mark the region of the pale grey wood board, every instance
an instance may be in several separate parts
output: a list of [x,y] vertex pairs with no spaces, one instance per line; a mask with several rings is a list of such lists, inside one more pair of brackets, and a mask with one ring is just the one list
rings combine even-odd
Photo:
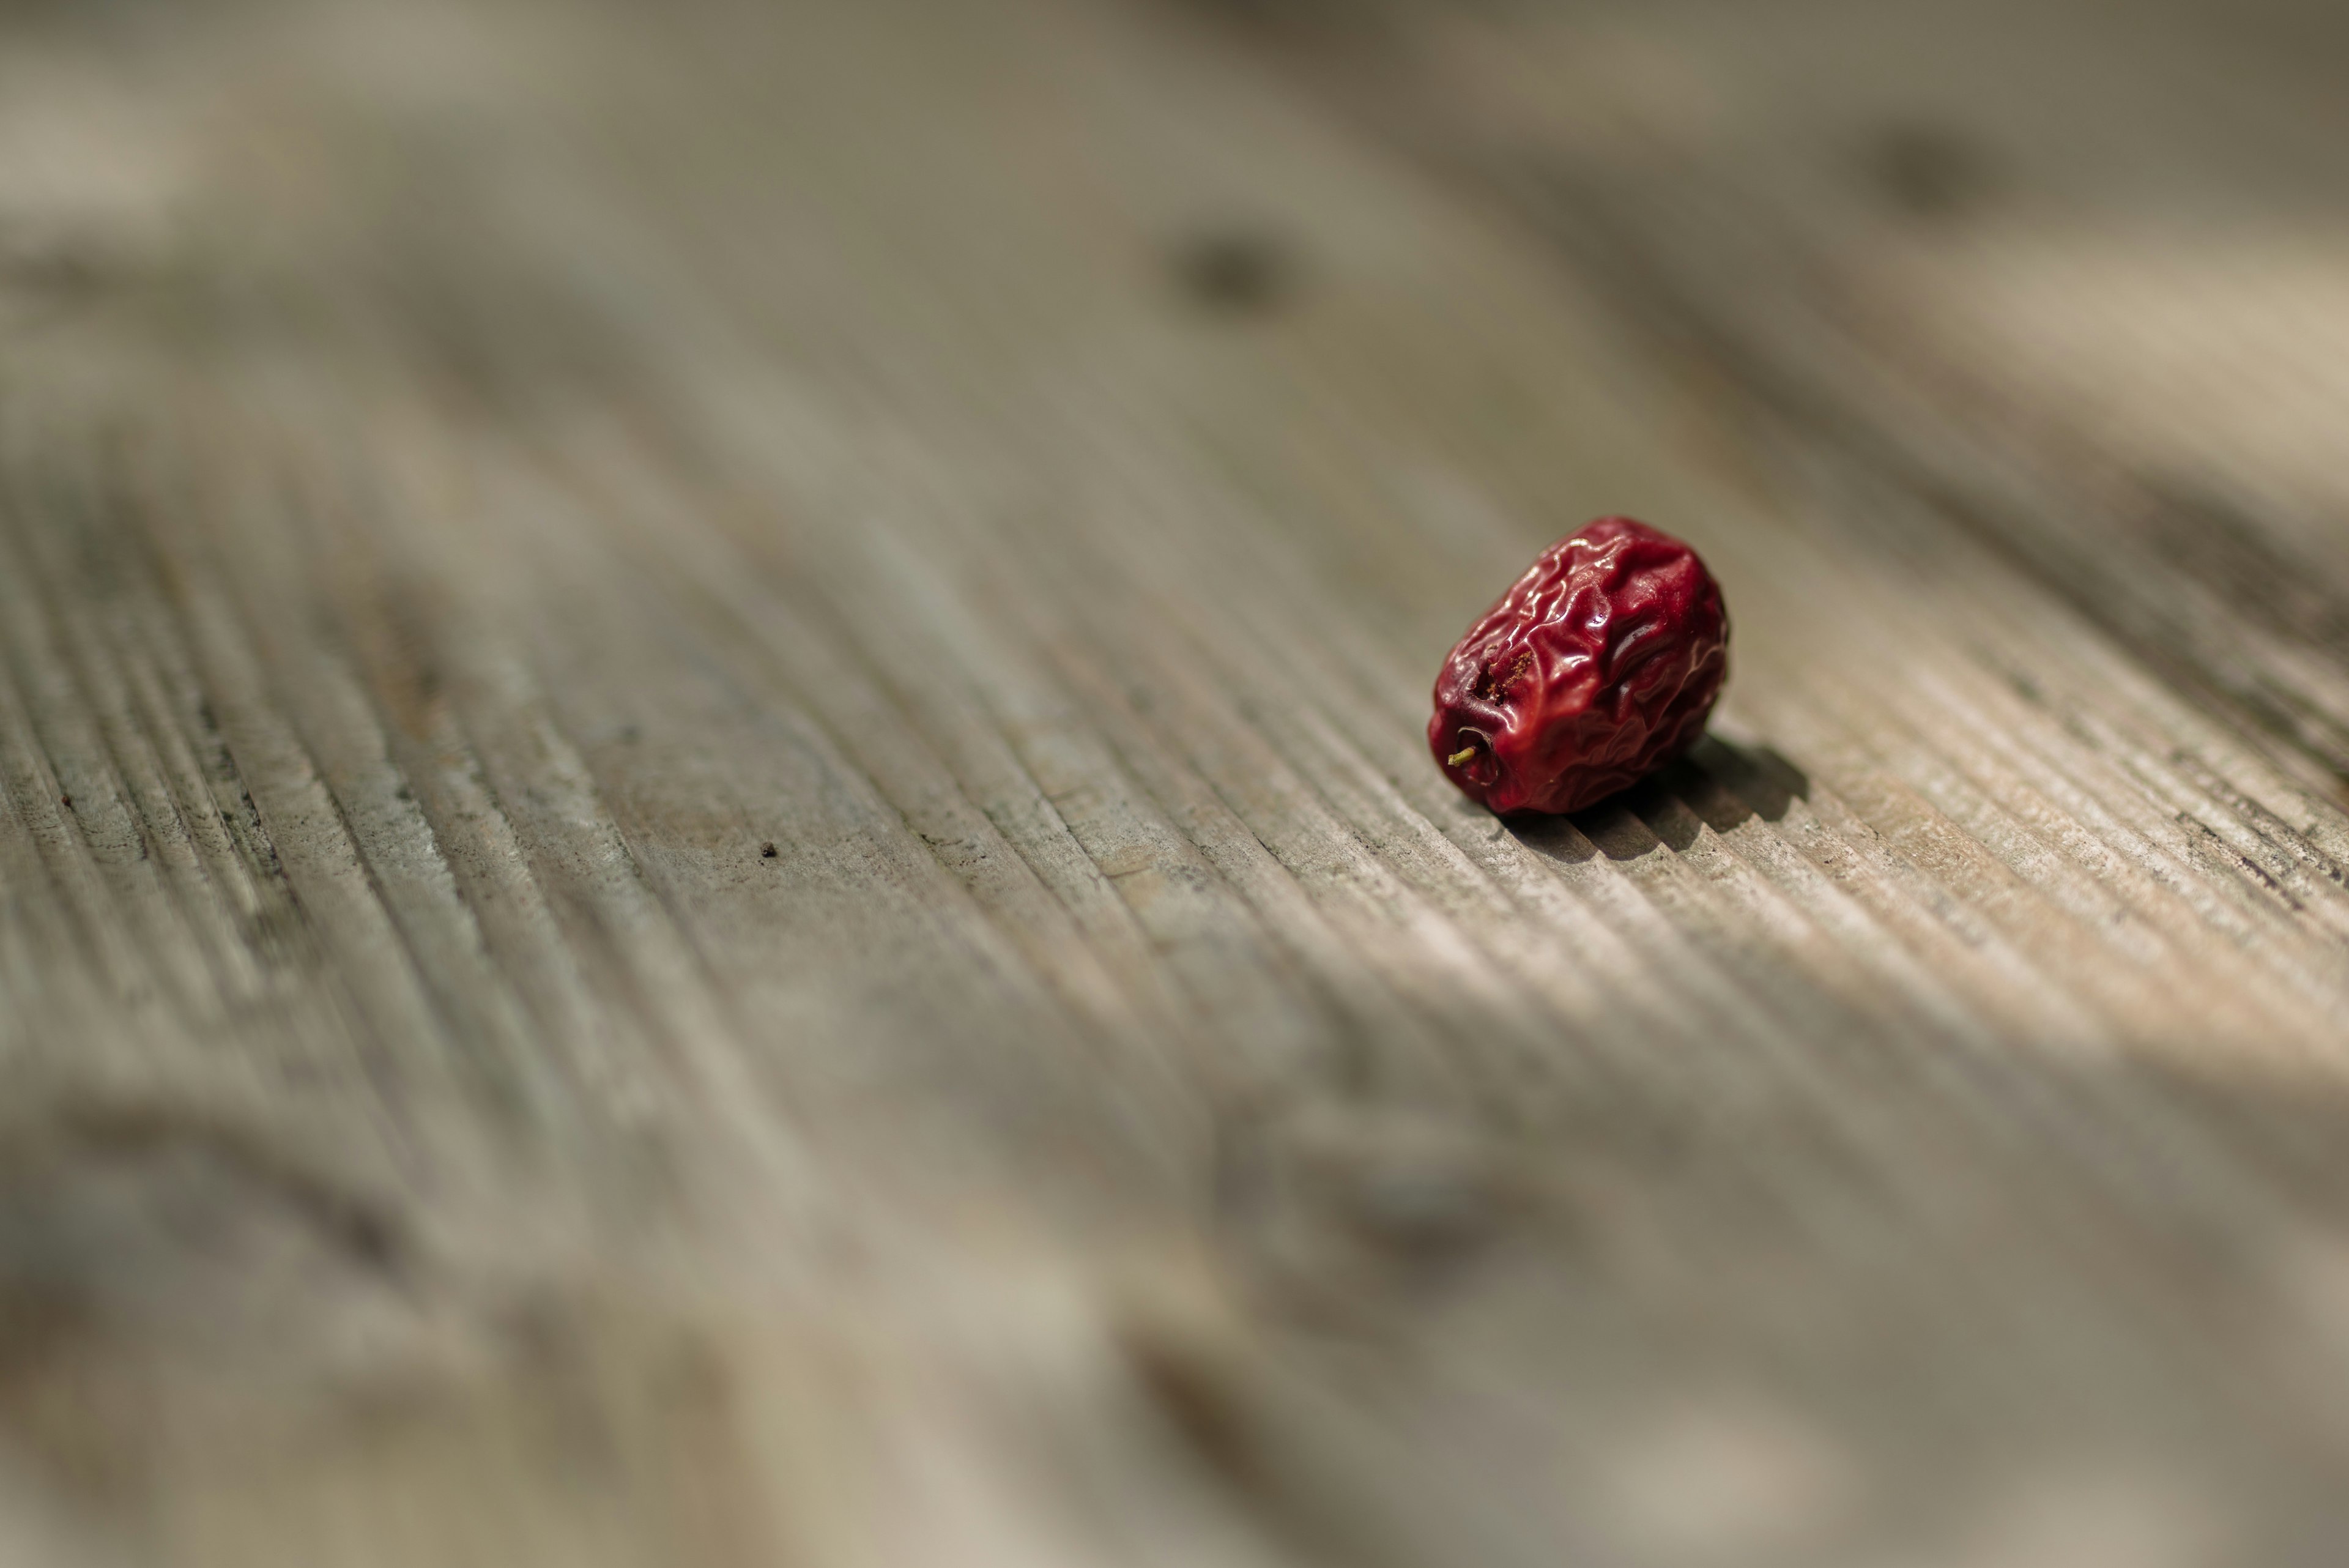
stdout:
[[[85,1563],[2190,1564],[2333,1561],[2349,1383],[2342,1043],[2349,1002],[2337,479],[2321,456],[2341,321],[2323,7],[1986,6],[1939,18],[1835,3],[1189,7],[1112,0],[413,6],[218,1],[0,15],[0,1552]],[[1543,542],[1610,509],[1687,534],[1728,587],[1737,672],[1713,740],[1648,785],[1570,821],[1504,825],[1454,797],[1423,755],[1425,686],[1450,639]]]

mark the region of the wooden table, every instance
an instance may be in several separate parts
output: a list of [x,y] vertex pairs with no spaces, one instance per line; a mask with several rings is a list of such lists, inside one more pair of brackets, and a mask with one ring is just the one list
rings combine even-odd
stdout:
[[[1845,0],[1221,0],[51,3],[0,13],[0,1552],[8,1564],[1609,1564],[2000,1568],[2339,1563],[2349,1533],[2349,12],[2321,0],[1992,0],[1929,8]],[[1443,649],[1543,542],[1611,510],[1685,534],[1723,579],[1736,625],[1732,695],[1692,760],[1573,820],[1503,824],[1454,797],[1423,753],[1426,689]]]

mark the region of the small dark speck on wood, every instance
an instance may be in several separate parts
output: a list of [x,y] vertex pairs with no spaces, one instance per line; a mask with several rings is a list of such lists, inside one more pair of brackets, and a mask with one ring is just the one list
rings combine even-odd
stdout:
[[1995,175],[1989,157],[1975,140],[1946,128],[1923,124],[1899,124],[1878,130],[1868,150],[1867,165],[1876,186],[1889,203],[1907,214],[1922,219],[1947,219],[1961,215],[1979,206],[1991,192]]
[[1298,283],[1296,263],[1292,252],[1275,237],[1257,232],[1232,229],[1198,235],[1181,246],[1174,256],[1174,272],[1185,294],[1198,304],[1219,314],[1248,317],[1267,315],[1288,302]]
[[778,857],[779,851],[775,843],[771,840],[762,844],[760,851],[761,857],[772,859]]

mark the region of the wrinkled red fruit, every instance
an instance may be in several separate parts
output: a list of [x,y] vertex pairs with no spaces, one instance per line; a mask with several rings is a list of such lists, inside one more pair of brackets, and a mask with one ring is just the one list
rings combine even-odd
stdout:
[[1435,683],[1428,737],[1432,751],[1454,785],[1495,812],[1574,812],[1616,793],[1695,742],[1725,678],[1728,626],[1719,588],[1692,547],[1629,517],[1599,518],[1549,547],[1452,649]]

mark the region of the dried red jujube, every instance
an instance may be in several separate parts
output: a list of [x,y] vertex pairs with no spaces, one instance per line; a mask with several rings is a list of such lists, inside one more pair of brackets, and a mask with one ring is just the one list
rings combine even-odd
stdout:
[[1457,788],[1495,812],[1575,812],[1620,790],[1695,742],[1725,678],[1728,624],[1717,585],[1690,545],[1633,519],[1606,516],[1551,545],[1454,648],[1436,680],[1428,737],[1432,752]]

